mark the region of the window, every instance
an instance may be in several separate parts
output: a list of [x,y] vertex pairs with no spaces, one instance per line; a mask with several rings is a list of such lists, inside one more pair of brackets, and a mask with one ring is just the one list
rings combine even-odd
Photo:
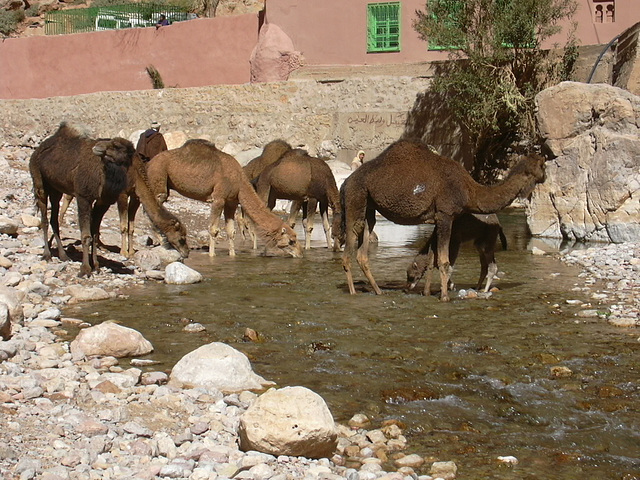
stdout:
[[400,51],[400,2],[392,2],[390,3],[376,3],[367,5],[367,52],[387,52]]
[[593,18],[595,23],[615,23],[615,0],[591,0],[595,7],[593,10]]

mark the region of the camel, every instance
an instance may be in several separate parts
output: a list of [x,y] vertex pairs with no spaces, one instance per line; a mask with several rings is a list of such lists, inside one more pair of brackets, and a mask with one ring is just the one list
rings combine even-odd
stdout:
[[[140,200],[136,193],[136,169],[130,169],[127,184],[127,189],[118,197],[117,204],[119,218],[121,237],[121,247],[120,254],[130,259],[134,255],[133,239],[135,223],[135,217],[140,204]],[[143,162],[145,162],[152,158],[159,152],[168,150],[163,136],[155,129],[149,129],[141,134],[136,149],[136,156]],[[61,208],[60,209],[60,222],[62,222],[68,208],[74,197],[68,194],[64,194]],[[101,245],[100,238],[98,232],[97,245]],[[144,171],[144,163],[141,164]]]
[[[255,181],[265,167],[274,163],[283,155],[293,148],[285,140],[277,139],[270,142],[265,145],[261,154],[257,157],[253,159],[243,167],[243,171],[250,182],[255,185]],[[244,239],[248,235],[252,238],[254,251],[257,248],[257,237],[246,221],[242,212],[242,208],[240,208],[237,218],[241,233]],[[295,208],[300,209],[299,204]]]
[[505,208],[517,197],[529,195],[536,184],[544,181],[544,158],[535,154],[523,157],[511,170],[504,181],[494,186],[479,185],[460,164],[451,159],[439,155],[419,140],[404,139],[395,142],[388,147],[376,158],[362,165],[345,180],[342,190],[342,217],[345,245],[342,261],[350,294],[356,294],[351,268],[352,258],[356,257],[359,265],[376,294],[382,294],[371,272],[368,255],[369,238],[376,221],[376,211],[392,222],[403,225],[413,225],[436,222],[438,262],[441,279],[441,301],[449,301],[448,287],[450,273],[449,246],[453,220],[464,213],[490,214]]
[[[492,281],[497,272],[497,266],[494,255],[496,240],[500,237],[502,248],[507,249],[507,241],[496,214],[482,215],[465,213],[455,219],[452,225],[449,249],[449,258],[452,269],[459,253],[460,245],[469,241],[473,241],[480,258],[481,268],[480,275],[476,289],[480,290],[485,279],[484,292],[488,292]],[[426,278],[423,293],[426,297],[430,295],[431,275],[433,269],[437,267],[437,231],[434,229],[426,244],[415,257],[407,269],[407,289],[413,290],[426,271]],[[449,289],[453,288],[450,281]]]
[[219,224],[220,214],[224,212],[230,256],[235,256],[234,239],[235,235],[234,218],[238,204],[242,203],[244,210],[260,232],[267,240],[267,248],[276,246],[279,252],[298,258],[302,256],[302,251],[294,231],[264,206],[235,158],[217,149],[215,145],[205,140],[197,139],[187,141],[184,145],[176,149],[161,152],[148,162],[146,172],[150,187],[159,202],[165,203],[171,189],[188,198],[211,203],[211,210],[209,230],[210,239],[209,256],[215,256],[215,241],[220,231]]
[[[50,222],[60,258],[65,261],[70,260],[63,248],[59,230],[59,203],[64,193],[76,197],[83,254],[80,276],[88,276],[93,271],[99,271],[96,245],[101,220],[108,209],[127,188],[135,149],[130,141],[120,138],[97,140],[81,135],[71,127],[63,122],[52,136],[44,140],[31,156],[29,164],[37,207],[41,214],[45,247],[43,257],[47,260],[51,259],[50,241],[48,237],[47,201],[51,202]],[[152,221],[167,237],[170,243],[184,256],[188,255],[185,230],[178,220],[166,210],[157,208],[148,188],[142,182],[136,190]]]
[[305,233],[305,250],[310,248],[311,236],[316,206],[316,201],[320,208],[326,240],[328,248],[332,248],[332,243],[335,251],[339,250],[339,241],[337,235],[332,242],[331,229],[328,217],[328,209],[331,208],[335,214],[340,212],[339,194],[333,174],[328,165],[321,159],[309,156],[306,151],[299,149],[293,149],[282,156],[279,160],[264,168],[262,172],[255,182],[258,195],[267,205],[269,209],[273,209],[277,199],[286,199],[298,202],[291,211],[289,218],[290,225],[295,223],[295,219],[300,205],[304,202],[309,202],[303,222]]

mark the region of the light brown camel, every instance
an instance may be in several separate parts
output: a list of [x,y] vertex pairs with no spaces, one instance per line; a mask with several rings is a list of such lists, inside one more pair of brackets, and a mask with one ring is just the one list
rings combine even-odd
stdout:
[[522,158],[501,184],[493,186],[483,186],[474,181],[470,175],[459,163],[435,153],[425,144],[416,140],[401,140],[392,144],[376,158],[362,165],[345,180],[342,190],[343,230],[345,234],[345,246],[343,256],[343,264],[350,293],[356,294],[350,265],[354,256],[376,294],[382,293],[371,273],[368,255],[369,235],[373,230],[376,219],[376,211],[392,222],[403,225],[412,225],[435,222],[438,231],[437,237],[438,262],[441,280],[441,300],[449,301],[448,288],[450,272],[449,245],[453,220],[464,213],[494,213],[508,206],[516,197],[530,194],[535,184],[544,181],[544,157],[534,155]]
[[[332,242],[331,228],[328,216],[328,208],[332,209],[334,215],[340,212],[339,194],[333,174],[326,162],[318,158],[309,156],[306,151],[299,149],[293,149],[285,154],[276,162],[264,168],[255,183],[258,195],[267,205],[269,209],[273,209],[277,199],[285,199],[298,202],[298,206],[292,210],[289,219],[291,223],[295,223],[295,218],[300,204],[314,200],[319,204],[328,249],[332,247],[332,243],[335,250],[339,250],[339,241],[337,235]],[[305,250],[310,248],[311,236],[315,211],[315,205],[312,201],[306,211],[307,217],[303,219],[305,234]]]
[[[51,224],[60,259],[69,260],[63,248],[59,230],[59,204],[63,193],[74,196],[77,202],[83,257],[79,275],[89,275],[91,271],[99,269],[96,244],[100,223],[109,206],[126,190],[135,148],[130,141],[120,138],[97,140],[81,135],[63,122],[54,135],[44,140],[31,156],[29,164],[37,206],[41,214],[44,239],[44,259],[51,259],[50,242],[48,235],[47,202],[51,202]],[[170,243],[184,256],[188,255],[185,230],[178,220],[165,209],[159,209],[149,191],[141,184],[140,191],[142,200],[152,221],[167,237]]]
[[235,256],[234,238],[235,234],[234,219],[238,204],[242,203],[244,210],[263,236],[267,238],[267,248],[277,247],[279,252],[296,257],[302,257],[302,251],[294,231],[280,219],[268,210],[257,196],[255,191],[244,174],[242,168],[235,158],[217,149],[215,145],[205,140],[197,139],[188,141],[181,147],[158,154],[148,163],[146,171],[151,189],[161,204],[168,198],[171,189],[186,197],[211,203],[211,211],[209,231],[210,238],[209,255],[215,256],[215,241],[220,231],[219,224],[220,215],[224,212],[229,248],[229,255]]
[[[507,241],[498,218],[496,214],[473,214],[465,213],[455,219],[452,224],[449,252],[449,258],[452,269],[459,253],[460,245],[472,240],[479,255],[481,267],[480,275],[477,285],[477,290],[481,288],[485,279],[484,291],[488,292],[492,281],[498,271],[494,253],[498,237],[500,237],[503,250],[507,248]],[[433,269],[438,267],[437,262],[437,229],[434,229],[426,244],[415,257],[407,269],[407,289],[412,290],[427,272],[423,292],[426,297],[430,295],[431,278]],[[453,287],[450,281],[449,289]]]

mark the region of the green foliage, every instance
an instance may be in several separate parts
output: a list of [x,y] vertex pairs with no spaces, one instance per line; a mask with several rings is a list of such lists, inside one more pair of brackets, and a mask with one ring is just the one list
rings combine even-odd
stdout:
[[9,35],[14,32],[15,32],[20,22],[24,21],[25,15],[24,10],[13,10],[9,11],[5,10],[0,10],[0,34],[5,35]]
[[38,3],[32,3],[34,4],[30,4],[29,8],[25,10],[25,16],[28,17],[34,17],[39,15],[39,11],[40,7]]
[[507,152],[517,145],[530,145],[535,138],[534,96],[543,89],[568,78],[578,55],[573,39],[573,31],[567,33],[568,41],[561,58],[541,49],[541,44],[550,37],[560,32],[559,22],[572,17],[577,7],[576,0],[428,0],[425,12],[417,11],[413,26],[422,39],[432,44],[451,48],[450,57],[453,61],[440,68],[430,88],[434,92],[443,95],[455,119],[468,133],[474,145],[476,161],[473,174],[478,179],[489,179],[496,168],[504,167]]

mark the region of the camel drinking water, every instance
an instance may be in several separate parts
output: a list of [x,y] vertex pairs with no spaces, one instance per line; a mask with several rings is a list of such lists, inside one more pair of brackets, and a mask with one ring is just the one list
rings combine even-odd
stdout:
[[392,144],[377,157],[358,168],[344,182],[341,190],[342,216],[345,245],[342,261],[350,293],[356,294],[350,263],[355,258],[376,294],[382,293],[371,272],[368,255],[369,237],[375,225],[377,212],[395,224],[412,225],[435,222],[437,230],[437,252],[441,283],[441,300],[449,301],[448,287],[450,272],[449,247],[452,225],[455,218],[465,213],[487,214],[496,212],[508,206],[516,197],[529,195],[535,185],[544,181],[544,158],[538,155],[525,156],[512,168],[507,177],[502,183],[494,186],[479,185],[460,164],[451,159],[438,155],[422,142],[415,140],[401,140]]
[[287,199],[295,202],[289,218],[289,223],[294,225],[299,206],[308,201],[308,206],[303,223],[305,234],[305,250],[310,248],[314,217],[317,203],[319,207],[328,248],[333,247],[335,251],[339,251],[339,242],[336,236],[333,243],[328,213],[330,207],[335,215],[340,212],[339,192],[332,171],[325,161],[315,157],[311,157],[306,151],[299,149],[294,149],[285,153],[279,160],[265,167],[255,182],[258,195],[267,205],[269,209],[273,209],[277,199]]
[[185,197],[210,203],[211,209],[209,232],[210,239],[209,256],[215,256],[215,241],[220,231],[219,224],[220,216],[224,212],[226,233],[229,245],[229,255],[235,256],[234,240],[235,234],[234,218],[239,203],[262,235],[267,239],[267,248],[275,247],[281,253],[298,258],[302,256],[302,251],[294,231],[280,219],[267,209],[257,196],[254,189],[243,172],[242,168],[235,158],[217,149],[215,145],[205,140],[197,139],[187,141],[184,145],[176,149],[161,152],[148,162],[146,172],[150,187],[159,202],[163,203],[167,200],[170,190],[174,190]]
[[[63,248],[59,230],[59,206],[63,193],[74,196],[77,202],[83,257],[80,275],[88,275],[99,268],[97,256],[97,241],[101,221],[108,208],[126,191],[131,174],[134,147],[130,141],[120,138],[97,140],[81,135],[63,122],[53,136],[44,140],[31,156],[29,164],[37,206],[41,215],[45,246],[43,257],[47,260],[51,258],[50,243],[48,236],[47,202],[51,203],[51,227],[57,244],[59,257],[65,261],[69,259]],[[163,208],[159,208],[145,184],[140,184],[136,190],[152,222],[166,235],[169,242],[184,256],[188,255],[185,230],[177,219]]]
[[[472,240],[479,255],[481,266],[480,276],[477,285],[479,291],[486,277],[484,289],[487,293],[498,270],[494,255],[497,237],[500,237],[503,249],[507,249],[507,241],[498,218],[496,214],[483,215],[465,213],[453,220],[449,250],[449,258],[452,269],[457,258],[461,244]],[[423,295],[427,296],[431,294],[430,289],[432,272],[437,266],[437,232],[435,228],[426,244],[415,257],[407,269],[407,289],[412,290],[426,273]],[[453,288],[450,283],[449,288]]]

